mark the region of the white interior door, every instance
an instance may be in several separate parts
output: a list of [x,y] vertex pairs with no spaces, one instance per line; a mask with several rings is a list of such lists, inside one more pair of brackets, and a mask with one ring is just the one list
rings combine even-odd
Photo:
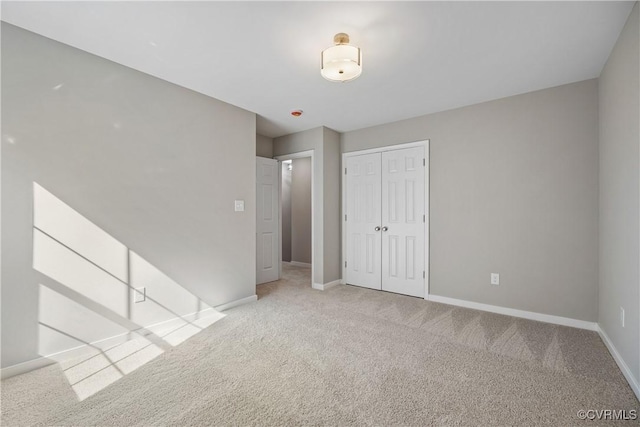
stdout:
[[347,226],[346,259],[346,275],[345,279],[347,283],[375,289],[381,289],[381,234],[380,230],[381,220],[381,153],[363,155],[347,157],[346,222]]
[[279,250],[278,243],[279,229],[278,206],[278,160],[257,157],[256,164],[256,177],[257,181],[256,190],[256,210],[257,214],[256,229],[257,244],[256,275],[257,284],[279,280]]
[[425,297],[424,270],[425,261],[424,250],[425,210],[424,147],[416,147],[383,152],[382,159],[382,290],[420,297]]

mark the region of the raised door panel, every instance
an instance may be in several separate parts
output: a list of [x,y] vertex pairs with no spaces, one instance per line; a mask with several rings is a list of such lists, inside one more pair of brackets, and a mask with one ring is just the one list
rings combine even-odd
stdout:
[[347,283],[374,289],[381,289],[381,238],[380,231],[376,231],[376,227],[380,228],[381,210],[381,178],[380,171],[381,153],[370,154],[348,157],[347,162],[346,186],[347,192],[345,200],[347,216],[346,227],[347,233],[346,252],[346,275],[345,279]]
[[257,235],[256,278],[257,284],[278,280],[279,276],[278,259],[278,231],[279,227],[278,208],[278,164],[276,160],[261,158],[257,158],[256,169],[257,186],[256,197],[256,231]]
[[424,147],[417,147],[383,152],[381,161],[382,165],[382,227],[382,290],[420,297],[425,296],[425,280],[423,276],[425,263],[424,256],[425,181],[424,152]]

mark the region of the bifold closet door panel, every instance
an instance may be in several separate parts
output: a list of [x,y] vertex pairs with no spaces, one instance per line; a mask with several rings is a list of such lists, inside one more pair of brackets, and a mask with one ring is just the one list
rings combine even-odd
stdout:
[[279,280],[279,254],[278,250],[279,226],[279,210],[278,183],[279,177],[277,160],[257,157],[256,164],[256,238],[256,283],[259,284]]
[[346,275],[345,279],[347,283],[374,289],[381,289],[381,234],[380,230],[381,220],[381,153],[375,153],[348,157],[346,166],[347,170],[346,219],[347,240],[346,249]]
[[425,224],[425,184],[424,147],[418,147],[382,152],[382,159],[382,290],[424,298],[425,292],[424,278],[425,254],[424,230]]

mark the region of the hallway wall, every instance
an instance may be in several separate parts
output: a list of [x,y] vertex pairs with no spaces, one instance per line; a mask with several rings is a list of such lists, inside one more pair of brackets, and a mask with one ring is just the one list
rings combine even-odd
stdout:
[[292,229],[291,218],[291,189],[292,171],[289,170],[289,164],[285,163],[281,163],[282,175],[281,199],[282,219],[282,261],[289,262],[292,260],[292,253],[291,246],[292,240],[291,233]]
[[308,264],[312,264],[311,249],[312,222],[311,183],[311,158],[301,158],[292,160],[291,197],[291,260]]

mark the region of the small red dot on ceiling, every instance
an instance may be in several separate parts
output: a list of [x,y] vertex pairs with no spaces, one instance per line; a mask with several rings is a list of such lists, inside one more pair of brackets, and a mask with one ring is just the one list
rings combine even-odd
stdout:
[[302,115],[303,111],[301,110],[293,110],[295,111],[291,111],[291,115],[295,117],[298,117]]

